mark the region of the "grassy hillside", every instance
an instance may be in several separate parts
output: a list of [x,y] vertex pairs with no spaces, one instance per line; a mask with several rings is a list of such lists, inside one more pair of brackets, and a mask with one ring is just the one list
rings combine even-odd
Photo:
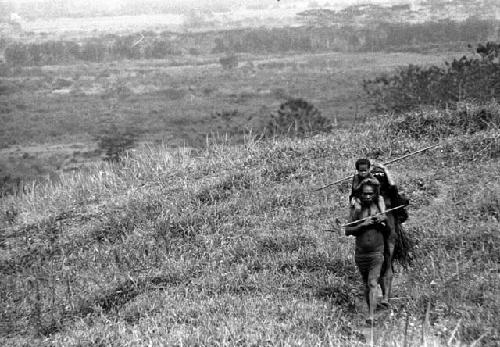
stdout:
[[[375,344],[391,346],[416,345],[497,345],[500,341],[497,318],[500,313],[498,220],[500,216],[499,144],[500,106],[494,103],[484,107],[490,118],[477,118],[478,106],[464,105],[462,110],[451,113],[431,111],[394,118],[382,117],[355,128],[299,140],[286,139],[264,142],[248,141],[239,147],[214,142],[203,151],[154,147],[134,152],[119,165],[101,164],[84,172],[66,174],[58,184],[34,186],[25,195],[0,199],[2,218],[0,264],[0,344],[5,345],[116,345],[364,345],[370,342],[370,332],[364,325],[361,281],[354,266],[353,239],[323,231],[330,227],[335,217],[346,218],[349,184],[314,193],[310,190],[353,172],[355,158],[365,156],[383,161],[443,140],[442,148],[407,159],[391,167],[401,188],[412,202],[406,230],[418,240],[414,263],[407,271],[398,265],[391,311],[380,313],[381,320],[374,331]],[[450,118],[462,120],[451,127]]]

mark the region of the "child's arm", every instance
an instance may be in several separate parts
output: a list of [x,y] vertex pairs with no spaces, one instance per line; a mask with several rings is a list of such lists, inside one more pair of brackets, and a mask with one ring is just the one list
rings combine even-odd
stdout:
[[348,222],[352,222],[358,219],[358,217],[359,211],[357,211],[353,208],[351,207],[349,210],[349,217]]
[[386,210],[385,201],[382,195],[379,195],[378,198],[378,202],[377,204],[380,211],[380,213],[385,213]]
[[349,202],[350,206],[355,206],[356,202],[356,197],[353,195],[352,194],[349,198]]
[[360,190],[362,181],[357,174],[353,176],[352,185],[352,189],[351,196],[356,196],[359,191]]

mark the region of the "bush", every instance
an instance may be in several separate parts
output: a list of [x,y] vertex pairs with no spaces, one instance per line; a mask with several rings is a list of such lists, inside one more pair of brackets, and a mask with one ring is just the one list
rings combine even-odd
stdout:
[[397,74],[390,76],[380,76],[374,79],[363,81],[363,88],[371,99],[375,110],[384,112],[388,111],[405,112],[424,105],[432,105],[440,107],[451,106],[466,100],[487,101],[500,98],[500,63],[498,59],[499,44],[489,43],[485,46],[480,45],[476,51],[481,52],[482,58],[468,58],[464,56],[459,59],[455,59],[450,63],[446,62],[444,67],[433,66],[427,67],[412,65],[402,69]]
[[477,106],[472,106],[468,104],[461,105],[459,109],[452,111],[445,112],[436,110],[432,111],[424,111],[408,113],[402,117],[391,121],[388,127],[388,132],[393,136],[411,137],[417,139],[426,138],[439,139],[454,135],[467,134],[473,134],[479,131],[493,129],[500,127],[500,105],[495,102]]
[[53,80],[52,87],[54,89],[59,89],[68,88],[72,86],[73,85],[73,81],[61,78],[57,78],[54,82]]
[[21,178],[12,176],[9,174],[5,175],[0,176],[0,197],[10,195],[15,195],[21,192],[23,192],[23,183]]
[[104,153],[104,160],[114,162],[119,162],[126,151],[132,148],[136,142],[140,132],[135,127],[127,127],[120,129],[113,123],[109,128],[102,131],[97,137],[98,149],[101,153]]
[[230,55],[223,57],[220,58],[219,61],[221,65],[224,70],[230,70],[236,68],[238,65],[238,56],[233,54],[231,55]]
[[310,103],[300,98],[294,99],[293,98],[280,105],[279,109],[276,113],[271,115],[271,119],[267,125],[264,133],[269,136],[283,135],[296,136],[302,136],[322,132],[329,132],[332,128],[330,122],[326,117],[322,116],[318,109]]
[[0,80],[0,95],[7,95],[15,93],[19,90],[19,88],[14,82],[7,80]]

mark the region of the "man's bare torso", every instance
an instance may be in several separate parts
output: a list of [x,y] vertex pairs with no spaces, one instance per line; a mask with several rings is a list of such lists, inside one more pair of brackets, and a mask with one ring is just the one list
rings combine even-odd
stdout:
[[[356,237],[356,253],[361,254],[365,253],[380,252],[384,253],[384,239],[383,234],[381,229],[381,225],[374,224],[365,228],[362,233],[358,234]],[[378,207],[375,203],[371,203],[370,207],[363,207],[359,213],[354,213],[353,220],[361,219],[379,213]]]

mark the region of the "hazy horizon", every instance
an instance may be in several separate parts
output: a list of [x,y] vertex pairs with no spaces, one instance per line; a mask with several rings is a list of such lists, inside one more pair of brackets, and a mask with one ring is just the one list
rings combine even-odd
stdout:
[[[29,9],[34,10],[28,16],[33,17],[39,17],[42,13],[46,16],[53,17],[59,17],[79,15],[129,15],[151,13],[172,13],[179,14],[197,10],[217,12],[230,12],[245,9],[265,9],[274,8],[278,9],[297,8],[302,9],[323,7],[328,8],[340,8],[362,3],[385,4],[420,2],[415,0],[279,0],[208,0],[201,2],[197,0],[171,0],[167,2],[159,0],[109,0],[105,1],[99,0],[0,0],[0,5],[4,5],[6,11],[22,15]],[[27,7],[31,5],[33,8]]]

